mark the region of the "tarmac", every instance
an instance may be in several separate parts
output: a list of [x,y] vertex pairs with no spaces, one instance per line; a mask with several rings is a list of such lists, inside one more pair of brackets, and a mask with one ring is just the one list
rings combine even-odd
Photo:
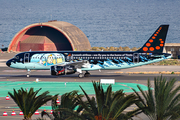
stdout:
[[[118,83],[127,83],[140,84],[146,86],[147,84],[147,79],[150,79],[152,82],[154,78],[155,77],[163,75],[163,77],[167,77],[167,79],[174,77],[178,80],[177,86],[178,84],[179,86],[180,78],[179,74],[162,74],[163,72],[168,71],[172,73],[173,72],[180,72],[179,66],[153,66],[147,65],[134,68],[125,69],[119,70],[110,70],[94,71],[90,71],[91,75],[90,77],[80,78],[78,78],[78,74],[74,74],[63,76],[51,76],[49,70],[41,70],[31,71],[31,74],[29,78],[26,77],[27,72],[26,70],[22,70],[14,69],[7,67],[5,63],[9,59],[15,56],[18,53],[0,53],[0,84],[6,83],[8,85],[3,88],[9,89],[13,89],[14,87],[12,83],[20,82],[16,84],[31,83],[33,84],[28,87],[29,88],[30,86],[37,87],[35,85],[40,83],[47,82],[57,82],[61,82],[64,86],[64,83],[83,83],[87,82],[98,81],[101,79],[113,79]],[[0,97],[0,119],[6,120],[10,120],[11,119],[16,120],[23,119],[23,116],[18,115],[20,110],[11,98],[9,99],[11,100],[5,100],[6,95],[4,97]],[[38,111],[40,112],[45,108],[49,113],[50,111],[51,102],[49,102]],[[145,115],[141,114],[133,119],[138,120],[146,120],[147,118]],[[156,73],[152,74],[145,74],[141,72],[153,72],[156,71]],[[32,119],[36,119],[41,116],[39,115],[33,115]],[[11,116],[11,114],[14,109],[17,115],[15,116]],[[4,111],[8,112],[8,116],[2,116]],[[133,106],[128,109],[135,109],[135,106]],[[38,78],[39,83],[35,83]],[[45,85],[41,85],[38,87],[43,87]],[[8,90],[3,92],[5,93],[9,91]],[[153,87],[153,81],[152,83],[151,81],[152,85]],[[73,85],[72,87],[69,88],[73,88]],[[139,74],[136,73],[139,72]],[[47,116],[46,119],[48,119]],[[10,88],[5,88],[8,87]],[[62,90],[57,90],[60,91]],[[59,98],[60,100],[60,95]]]

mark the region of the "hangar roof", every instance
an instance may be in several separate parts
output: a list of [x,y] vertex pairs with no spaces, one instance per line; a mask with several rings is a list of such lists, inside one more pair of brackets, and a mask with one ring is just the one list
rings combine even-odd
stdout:
[[[68,40],[73,51],[74,50],[80,51],[82,50],[86,50],[91,48],[89,41],[85,34],[77,27],[76,26],[71,24],[67,22],[61,21],[48,21],[50,22],[38,23],[32,24],[25,27],[18,32],[13,38],[10,43],[8,48],[8,52],[13,51],[18,51],[18,45],[20,40],[23,44],[23,42],[37,43],[42,43],[43,41],[43,39],[47,43],[53,42],[53,40],[52,40],[46,36],[31,35],[27,36],[26,33],[27,33],[33,29],[35,32],[39,32],[35,30],[38,27],[42,27],[40,28],[47,27],[53,29],[57,31],[61,34],[66,38],[66,42]],[[53,36],[53,34],[48,32],[48,34],[52,34],[51,36]],[[22,39],[26,39],[26,41],[22,41]]]

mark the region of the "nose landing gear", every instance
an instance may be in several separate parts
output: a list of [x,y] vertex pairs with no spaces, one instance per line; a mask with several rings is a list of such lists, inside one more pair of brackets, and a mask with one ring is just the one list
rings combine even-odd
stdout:
[[29,69],[27,69],[27,77],[30,77],[30,74],[31,70]]

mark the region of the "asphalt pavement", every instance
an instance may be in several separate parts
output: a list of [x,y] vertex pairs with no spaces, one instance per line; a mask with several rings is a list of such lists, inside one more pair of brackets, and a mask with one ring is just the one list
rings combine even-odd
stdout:
[[[110,70],[94,71],[90,71],[91,75],[90,77],[78,78],[78,73],[74,74],[62,76],[51,76],[50,74],[50,70],[32,70],[29,78],[26,77],[27,71],[25,70],[20,70],[7,67],[5,63],[8,59],[12,58],[16,53],[0,53],[0,81],[36,81],[37,77],[39,81],[45,81],[74,82],[85,82],[98,81],[101,79],[115,79],[116,82],[136,83],[140,84],[147,85],[147,80],[150,79],[152,82],[154,77],[161,76],[161,74],[131,74],[128,72],[133,72],[148,71],[146,72],[155,71],[159,71],[156,73],[160,73],[162,71],[169,71],[180,72],[179,66],[153,66],[147,65],[134,68],[125,69],[119,70]],[[5,97],[0,97],[0,119],[6,120],[10,120],[11,119],[16,120],[23,119],[23,116],[18,115],[20,110],[17,108],[10,108],[13,107],[17,107],[17,106],[12,99],[8,100],[5,100],[6,95]],[[163,74],[163,77],[167,77],[167,79],[174,77],[180,82],[180,78],[179,74]],[[139,117],[141,118],[134,118],[137,120],[143,119],[144,120],[148,118],[142,114]],[[15,116],[11,116],[11,114],[14,109],[17,115]],[[33,115],[33,119],[37,119],[41,115]],[[4,111],[8,112],[8,116],[2,116]],[[50,106],[50,101],[46,104]],[[43,110],[39,110],[40,113]],[[153,85],[153,82],[152,83],[151,81],[152,85]]]

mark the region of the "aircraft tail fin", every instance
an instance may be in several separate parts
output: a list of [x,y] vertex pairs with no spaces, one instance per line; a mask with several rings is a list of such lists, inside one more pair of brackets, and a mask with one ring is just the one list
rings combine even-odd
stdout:
[[160,25],[159,27],[148,40],[143,46],[143,47],[136,51],[138,52],[153,53],[162,53],[166,38],[166,37],[168,30],[169,25]]

